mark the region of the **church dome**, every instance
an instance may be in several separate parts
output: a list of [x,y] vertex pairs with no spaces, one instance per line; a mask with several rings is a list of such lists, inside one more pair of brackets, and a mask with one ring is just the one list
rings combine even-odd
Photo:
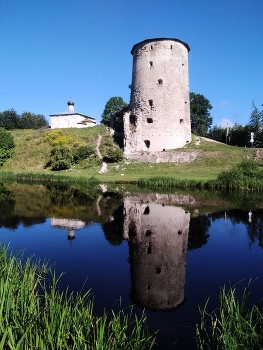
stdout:
[[67,102],[68,106],[74,106],[74,101],[72,101],[71,99]]

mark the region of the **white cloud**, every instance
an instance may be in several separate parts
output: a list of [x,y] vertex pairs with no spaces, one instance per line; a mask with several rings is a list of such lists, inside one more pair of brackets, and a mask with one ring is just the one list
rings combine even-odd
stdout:
[[224,106],[228,104],[228,101],[224,100],[222,100],[220,104],[222,106]]
[[219,123],[216,125],[224,128],[228,126],[229,127],[233,127],[234,123],[232,123],[229,119],[223,118],[225,119],[222,119],[220,123]]

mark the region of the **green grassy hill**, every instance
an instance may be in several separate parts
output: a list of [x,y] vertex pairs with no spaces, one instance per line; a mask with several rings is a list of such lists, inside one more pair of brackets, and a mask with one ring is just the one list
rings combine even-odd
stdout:
[[[244,159],[255,159],[259,162],[262,162],[263,156],[263,149],[242,148],[230,146],[223,144],[209,141],[206,139],[200,139],[200,144],[196,144],[196,138],[193,134],[193,141],[180,150],[174,150],[179,152],[200,151],[196,160],[190,163],[174,164],[176,163],[161,163],[157,164],[140,162],[126,159],[118,163],[109,163],[107,172],[103,174],[98,174],[101,166],[97,164],[91,165],[88,162],[74,165],[70,169],[58,172],[52,171],[53,174],[61,174],[71,176],[96,176],[102,181],[134,181],[141,177],[145,178],[155,176],[173,177],[183,179],[189,179],[204,180],[215,179],[219,173],[242,161]],[[102,135],[101,151],[103,154],[103,146],[111,147],[111,138],[106,128],[102,124],[92,128],[75,129],[19,130],[12,131],[16,145],[13,157],[6,162],[1,168],[0,172],[28,172],[51,173],[49,168],[44,168],[52,148],[61,144],[66,145],[73,150],[80,146],[87,145],[96,147],[98,135]]]

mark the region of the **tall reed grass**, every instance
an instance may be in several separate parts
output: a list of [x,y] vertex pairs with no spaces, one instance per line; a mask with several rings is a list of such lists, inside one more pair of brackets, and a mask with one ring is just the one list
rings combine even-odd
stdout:
[[60,291],[58,287],[61,276],[57,278],[55,274],[46,264],[34,263],[31,259],[27,259],[24,263],[21,254],[9,254],[9,249],[0,246],[0,349],[23,350],[39,349],[44,350],[66,350],[71,349],[82,350],[113,350],[117,349],[132,350],[152,349],[155,342],[155,336],[148,333],[146,325],[146,317],[144,313],[140,316],[136,315],[131,308],[117,312],[106,312],[101,316],[95,315],[93,308],[94,304],[89,291],[83,294]]
[[217,178],[216,180],[205,181],[201,181],[182,179],[177,179],[169,177],[163,177],[141,178],[138,181],[138,187],[161,188],[190,188],[223,189],[232,189],[241,190],[256,191],[263,192],[263,169],[259,164],[254,161],[250,160],[244,160],[239,164],[227,171],[222,172]]
[[197,349],[202,350],[256,350],[263,349],[263,317],[262,310],[258,305],[254,305],[250,308],[248,307],[249,285],[244,290],[240,298],[238,294],[237,286],[230,287],[228,291],[225,286],[220,291],[219,308],[209,313],[208,310],[208,300],[203,309],[199,308],[201,317],[200,324],[196,326]]
[[75,177],[64,175],[56,175],[48,173],[19,173],[3,172],[1,173],[0,174],[0,180],[4,181],[5,183],[7,179],[11,180],[16,181],[19,183],[32,183],[36,184],[41,183],[55,183],[60,184],[58,183],[70,184],[74,185],[75,184],[80,184],[97,185],[101,182],[95,177]]

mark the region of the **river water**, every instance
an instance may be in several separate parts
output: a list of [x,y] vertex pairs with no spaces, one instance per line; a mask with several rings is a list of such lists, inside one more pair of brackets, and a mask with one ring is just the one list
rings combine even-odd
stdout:
[[101,314],[105,308],[116,310],[134,304],[136,312],[140,313],[142,309],[146,310],[148,327],[151,332],[159,330],[157,340],[160,349],[195,349],[195,326],[200,320],[198,305],[203,307],[208,297],[210,312],[218,306],[220,287],[237,284],[238,288],[243,289],[251,279],[250,293],[250,303],[257,302],[263,295],[263,277],[262,273],[263,259],[263,203],[260,196],[244,193],[182,192],[164,193],[151,191],[142,193],[137,189],[119,188],[120,192],[105,186],[101,188],[83,189],[61,186],[60,187],[11,183],[0,185],[0,238],[2,243],[9,244],[11,250],[22,249],[25,255],[46,261],[56,269],[57,274],[65,273],[61,279],[60,288],[65,288],[69,285],[71,290],[91,290],[94,297],[96,313]]

